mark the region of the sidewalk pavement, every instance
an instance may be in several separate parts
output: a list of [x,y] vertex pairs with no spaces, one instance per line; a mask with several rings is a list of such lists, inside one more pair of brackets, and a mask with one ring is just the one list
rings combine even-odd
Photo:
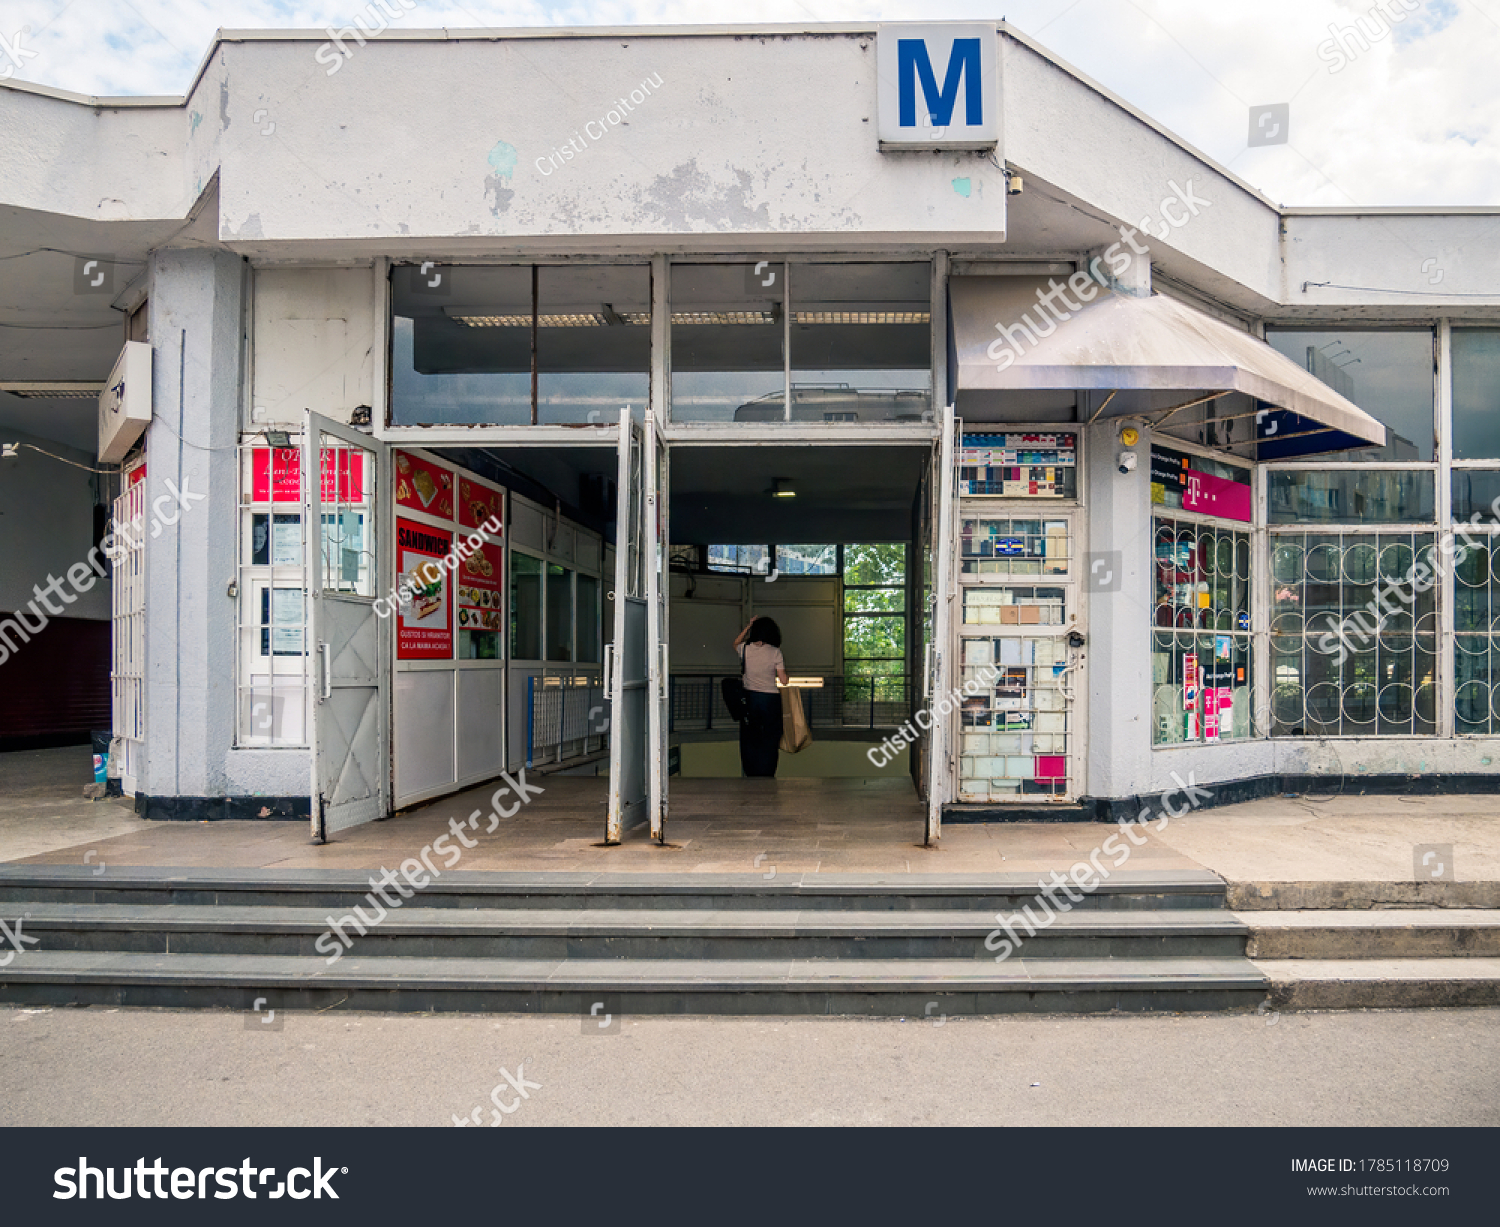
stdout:
[[[465,870],[951,874],[1063,871],[1101,846],[1116,828],[1097,823],[949,824],[937,850],[921,847],[921,810],[907,780],[673,780],[667,847],[656,846],[639,827],[618,847],[601,846],[605,795],[602,779],[527,776],[546,790],[464,853]],[[1318,907],[1318,884],[1387,883],[1395,893],[1442,873],[1461,883],[1500,884],[1500,797],[1335,796],[1320,794],[1286,796],[1187,813],[1158,830],[1153,822],[1122,872],[1210,870],[1251,895],[1275,893],[1277,884],[1295,884]],[[456,795],[387,820],[339,833],[327,846],[311,845],[305,822],[146,822],[134,816],[128,799],[82,800],[82,787],[91,777],[87,747],[0,755],[0,862],[216,867],[375,869],[415,854],[478,808],[487,818],[494,784]],[[1496,906],[1479,898],[1467,906]]]

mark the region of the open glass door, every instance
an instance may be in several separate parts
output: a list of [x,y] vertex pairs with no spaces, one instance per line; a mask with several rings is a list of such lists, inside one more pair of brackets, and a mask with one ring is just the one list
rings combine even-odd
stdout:
[[[376,612],[376,597],[390,582],[384,558],[388,447],[366,436],[309,410],[305,411],[301,468],[308,583],[309,719],[311,754],[311,822],[313,839],[323,843],[333,832],[388,816],[390,812],[389,657],[386,630]],[[446,575],[432,577],[446,589]]]
[[646,504],[645,509],[649,661],[650,678],[648,776],[651,837],[664,844],[668,809],[669,663],[668,632],[669,590],[668,559],[668,455],[666,443],[653,410],[648,406],[645,417],[645,466]]
[[956,486],[956,436],[958,428],[952,404],[943,410],[942,427],[937,452],[935,489],[937,506],[930,520],[934,533],[932,548],[934,561],[931,639],[924,679],[924,700],[931,724],[928,737],[928,753],[925,842],[931,847],[941,838],[942,807],[950,798],[955,715],[939,715],[940,698],[955,685],[956,673],[951,667],[953,614],[955,591],[953,562],[955,551],[954,533]]
[[605,843],[618,844],[624,831],[647,819],[648,702],[650,679],[645,501],[646,443],[628,408],[621,409],[617,492],[614,642],[606,648],[605,676],[611,713],[610,771]]

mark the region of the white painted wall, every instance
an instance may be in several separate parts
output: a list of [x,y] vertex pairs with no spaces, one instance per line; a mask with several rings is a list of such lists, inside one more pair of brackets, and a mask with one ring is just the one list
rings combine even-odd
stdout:
[[304,407],[346,424],[354,407],[374,405],[375,345],[385,332],[375,319],[380,302],[373,268],[256,268],[253,293],[253,388],[251,421],[255,424],[286,425],[300,429]]

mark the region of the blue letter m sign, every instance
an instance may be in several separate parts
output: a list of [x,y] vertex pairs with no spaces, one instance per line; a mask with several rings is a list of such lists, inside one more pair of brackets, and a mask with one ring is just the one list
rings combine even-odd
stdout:
[[915,91],[916,79],[920,79],[926,110],[934,127],[946,127],[951,123],[961,78],[966,76],[964,124],[976,127],[984,122],[981,73],[981,40],[974,38],[953,40],[943,85],[940,93],[925,41],[918,39],[901,39],[897,41],[899,101],[899,123],[901,127],[915,127],[917,123]]

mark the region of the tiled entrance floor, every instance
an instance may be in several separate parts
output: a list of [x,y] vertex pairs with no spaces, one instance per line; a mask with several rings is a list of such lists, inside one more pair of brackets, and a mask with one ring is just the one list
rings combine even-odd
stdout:
[[[30,856],[8,857],[0,839],[0,861],[65,864],[101,864],[236,868],[392,868],[448,831],[450,818],[465,823],[473,810],[481,810],[475,847],[464,852],[461,870],[565,870],[629,872],[962,874],[1063,870],[1098,847],[1113,829],[1097,824],[948,825],[937,849],[923,848],[923,811],[908,780],[726,779],[673,780],[666,847],[651,842],[644,826],[627,833],[619,847],[602,847],[606,797],[604,779],[556,776],[532,778],[546,790],[488,834],[491,784],[389,819],[339,833],[323,847],[310,844],[307,824],[282,822],[139,823],[134,830]],[[1127,871],[1198,870],[1203,866],[1145,832],[1147,842],[1133,852]]]

